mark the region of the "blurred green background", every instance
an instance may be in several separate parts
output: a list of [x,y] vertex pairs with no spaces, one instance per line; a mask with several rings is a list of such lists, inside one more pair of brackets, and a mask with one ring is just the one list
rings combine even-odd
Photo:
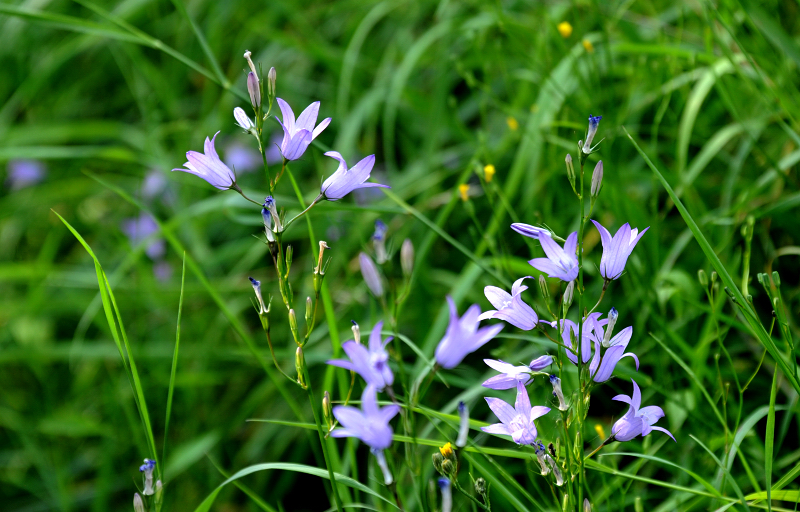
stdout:
[[[50,209],[68,220],[88,241],[110,278],[140,370],[159,448],[167,441],[165,510],[193,510],[225,477],[251,463],[284,461],[317,465],[305,430],[245,420],[252,418],[296,419],[245,345],[249,339],[267,354],[247,277],[262,279],[265,294],[278,292],[266,247],[252,237],[260,232],[260,212],[234,193],[221,193],[191,175],[169,172],[218,130],[217,148],[251,198],[264,196],[265,179],[249,137],[233,125],[232,108],[246,105],[244,50],[259,64],[277,69],[278,93],[299,112],[312,101],[321,100],[320,116],[334,121],[292,169],[309,201],[337,165],[321,153],[335,148],[351,163],[375,152],[374,181],[383,183],[509,282],[534,271],[524,262],[542,251],[507,228],[512,221],[547,225],[561,235],[576,229],[578,216],[564,168],[564,157],[584,135],[588,115],[602,115],[599,154],[605,165],[604,187],[593,216],[614,231],[623,223],[650,228],[601,308],[617,307],[621,326],[634,325],[632,345],[643,366],[620,363],[620,377],[596,391],[589,419],[606,430],[626,409],[609,398],[629,391],[631,375],[644,387],[644,403],[663,405],[677,445],[658,433],[616,448],[657,456],[689,469],[727,496],[762,491],[781,477],[799,472],[797,392],[780,380],[773,455],[765,452],[767,411],[775,362],[768,356],[741,399],[737,389],[755,373],[764,351],[719,287],[713,309],[695,275],[712,269],[680,215],[622,130],[627,129],[671,183],[737,283],[742,281],[745,218],[755,218],[749,291],[767,329],[771,321],[769,300],[752,275],[777,269],[792,333],[798,308],[800,109],[800,3],[793,1],[442,1],[227,2],[131,0],[107,2],[33,0],[0,5],[0,165],[7,170],[0,205],[0,509],[11,511],[129,510],[147,447],[131,390],[103,314],[92,260]],[[357,254],[369,246],[375,219],[387,222],[392,251],[408,236],[419,254],[412,294],[398,328],[430,357],[447,324],[445,295],[453,294],[461,311],[475,301],[488,309],[482,287],[501,284],[435,231],[375,189],[312,210],[313,230],[332,247],[327,280],[336,312],[333,333],[323,314],[306,352],[317,391],[332,383],[323,363],[332,356],[331,339],[348,340],[351,318],[367,329],[382,318],[358,271]],[[608,456],[598,460],[629,474],[670,483],[671,487],[591,471],[597,510],[710,510],[724,505],[687,472],[659,461]],[[449,374],[451,389],[435,383],[425,405],[451,414],[459,397],[468,399],[475,419],[494,421],[478,387],[485,375],[481,356],[520,361],[554,346],[507,326],[502,336]],[[241,480],[273,510],[323,510],[329,506],[320,478],[270,470]],[[286,234],[295,249],[292,277],[298,298],[310,294],[313,255],[304,221]],[[185,250],[187,263],[180,357],[168,440],[162,436]],[[214,510],[241,511],[264,508],[230,485],[219,495]],[[276,316],[273,331],[279,360],[291,371],[294,357],[285,318]],[[531,465],[510,461],[506,469],[539,499],[536,478]],[[359,480],[378,489],[365,446],[356,449]],[[300,211],[293,190],[284,179],[275,199],[290,212]],[[599,235],[588,227],[585,257],[599,264]],[[148,220],[126,194],[160,221],[162,231],[142,239]],[[406,476],[409,495],[423,495],[433,470],[424,464],[417,493]],[[690,434],[730,465],[730,480]],[[597,270],[587,266],[589,293],[600,294]],[[484,187],[483,166],[497,168],[491,187]],[[488,195],[501,188],[513,214]],[[471,201],[462,203],[456,186],[469,182]],[[541,296],[533,287],[527,298],[543,313]],[[298,403],[312,420],[300,389],[290,389]],[[394,464],[402,466],[403,447],[395,443]],[[724,426],[710,411],[709,398],[724,416]],[[493,446],[512,448],[510,443],[481,438]],[[461,496],[456,510],[472,510]],[[789,350],[775,330],[778,347]],[[542,386],[539,404],[550,396]]]

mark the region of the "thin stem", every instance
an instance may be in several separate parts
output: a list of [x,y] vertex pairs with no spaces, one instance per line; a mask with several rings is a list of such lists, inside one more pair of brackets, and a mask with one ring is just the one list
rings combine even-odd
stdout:
[[454,477],[451,481],[454,487],[460,492],[466,496],[481,508],[490,512],[491,508],[484,504],[476,498],[466,491],[459,485],[457,480]]
[[[585,289],[583,285],[583,242],[585,222],[585,199],[584,174],[585,156],[581,152],[580,165],[580,216],[578,240],[578,254],[579,274],[578,279],[579,297],[578,306],[579,310],[578,315],[579,320],[578,329],[578,357],[579,398],[577,406],[578,411],[576,428],[580,434],[579,439],[583,441],[583,422],[584,389],[583,376],[582,343],[583,319],[584,314],[583,307]],[[583,500],[583,488],[585,475],[584,470],[584,460],[581,456],[579,463],[580,466],[578,478],[578,497],[577,506],[581,508]],[[580,446],[580,452],[584,451]]]
[[583,460],[591,458],[594,455],[602,448],[607,444],[613,440],[613,436],[612,436],[602,442],[600,446],[599,446],[588,455],[584,457],[583,456]]
[[289,380],[294,383],[298,384],[295,378],[292,377],[283,371],[278,362],[272,345],[270,333],[265,331],[271,355],[275,366],[277,370]]
[[284,224],[284,231],[296,220],[302,216],[314,207],[319,201],[319,200],[323,198],[323,194],[321,194],[315,198],[307,208],[306,208],[296,216]]
[[599,306],[603,299],[607,289],[611,281],[607,279],[606,279],[603,286],[602,290],[601,295],[594,307],[589,311],[589,314],[593,313],[597,308]]
[[256,202],[258,201],[253,200],[246,196],[238,185],[238,184],[234,183],[231,185],[231,189],[232,189],[239,193],[242,197],[251,202],[261,207],[263,206],[262,203]]

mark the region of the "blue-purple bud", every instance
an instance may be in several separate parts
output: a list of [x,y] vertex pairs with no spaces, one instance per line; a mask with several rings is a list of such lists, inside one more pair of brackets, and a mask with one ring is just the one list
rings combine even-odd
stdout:
[[359,256],[359,260],[362,276],[372,294],[377,298],[383,297],[383,288],[381,278],[375,264],[367,254],[362,252]]
[[450,480],[443,477],[438,479],[438,485],[441,490],[442,496],[442,503],[441,512],[452,512],[452,492]]
[[530,363],[529,368],[534,372],[538,372],[544,369],[552,364],[553,360],[552,356],[547,355],[543,355],[535,359]]
[[467,441],[468,434],[469,428],[469,412],[467,407],[465,403],[461,401],[458,406],[458,411],[460,419],[458,436],[456,442],[456,447],[462,448],[466,445]]
[[603,116],[589,116],[589,125],[587,134],[586,139],[583,144],[582,150],[585,155],[591,153],[592,147],[591,145],[597,131],[599,123]]
[[562,411],[567,411],[569,407],[565,399],[562,389],[561,384],[561,380],[555,375],[550,375],[550,381],[553,386],[553,393],[557,398],[559,402],[558,409]]
[[258,110],[261,105],[261,97],[259,81],[257,76],[255,72],[251,71],[248,75],[247,80],[247,87],[251,102],[254,109]]
[[612,307],[607,316],[608,322],[605,329],[604,336],[602,342],[603,347],[609,347],[614,327],[619,315],[617,310]]

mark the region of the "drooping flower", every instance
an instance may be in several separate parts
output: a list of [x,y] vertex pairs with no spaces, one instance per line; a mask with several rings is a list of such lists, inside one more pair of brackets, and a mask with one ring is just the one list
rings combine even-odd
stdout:
[[535,311],[521,299],[521,293],[529,288],[522,284],[523,280],[532,277],[526,276],[515,281],[512,286],[511,294],[500,288],[493,286],[486,286],[484,290],[486,298],[497,310],[488,310],[480,315],[479,320],[483,320],[493,318],[503,320],[523,330],[531,330],[538,324],[538,317]]
[[600,266],[600,272],[603,277],[608,280],[616,280],[623,272],[628,259],[634,248],[642,236],[650,227],[645,228],[640,234],[637,228],[632,229],[628,223],[622,225],[612,238],[608,230],[596,221],[592,220],[600,233],[603,250]]
[[193,151],[186,152],[187,161],[184,165],[186,169],[181,168],[171,169],[174,171],[179,171],[193,174],[203,179],[216,188],[222,190],[226,190],[234,187],[236,179],[234,172],[224,163],[220,159],[214,147],[215,139],[219,132],[217,132],[211,140],[206,136],[203,154]]
[[392,441],[392,429],[388,422],[399,412],[400,407],[394,404],[379,408],[377,402],[377,392],[376,387],[368,384],[362,395],[361,409],[350,406],[337,406],[333,408],[333,415],[343,427],[332,431],[330,435],[337,438],[346,437],[356,437],[374,450],[383,450],[389,447]]
[[640,435],[645,436],[649,434],[652,430],[658,430],[667,434],[675,441],[674,436],[667,430],[661,427],[653,426],[659,419],[665,416],[663,410],[657,406],[648,406],[641,409],[641,393],[639,387],[636,382],[632,378],[633,388],[633,393],[632,397],[620,394],[614,397],[613,400],[619,401],[629,404],[629,409],[624,416],[615,423],[612,428],[612,437],[617,441],[629,441]]
[[155,493],[153,486],[153,472],[156,465],[156,461],[146,458],[144,460],[144,464],[140,466],[139,471],[143,473],[144,483],[144,488],[142,494],[146,496],[151,495]]
[[278,120],[285,134],[281,143],[281,153],[286,160],[297,160],[302,156],[310,144],[331,122],[331,118],[327,118],[315,126],[319,111],[320,102],[314,102],[305,109],[296,120],[292,109],[282,98],[276,98],[283,116],[283,121]]
[[617,363],[624,357],[631,357],[635,360],[637,371],[639,367],[639,361],[637,356],[632,353],[624,353],[625,350],[632,337],[632,325],[622,330],[610,340],[609,346],[602,355],[602,361],[600,356],[601,348],[601,343],[595,336],[594,340],[595,350],[590,369],[590,374],[595,382],[606,382],[611,376]]
[[359,262],[362,275],[364,280],[372,294],[377,298],[383,297],[383,287],[380,275],[375,264],[369,256],[362,251],[359,255]]
[[[608,321],[608,319],[599,320],[602,313],[596,312],[588,315],[584,320],[582,331],[582,340],[580,348],[582,362],[586,363],[592,358],[592,348],[595,341],[602,340],[604,334],[602,328]],[[572,363],[577,365],[578,361],[578,348],[577,343],[573,344],[573,338],[577,342],[579,328],[577,324],[571,320],[566,319],[558,321],[561,323],[561,333],[563,344],[571,350],[566,350],[566,354]],[[553,323],[544,322],[556,329],[559,323],[553,322]]]
[[550,236],[541,236],[538,238],[547,257],[545,258],[535,258],[527,262],[536,269],[548,274],[548,277],[560,279],[567,282],[571,281],[577,278],[579,270],[578,261],[576,254],[578,232],[573,232],[566,240],[563,248],[556,243]]
[[494,370],[501,372],[501,374],[490,378],[481,385],[490,389],[503,390],[515,388],[518,382],[527,385],[532,379],[531,372],[531,368],[524,366],[515,366],[500,360],[484,359],[485,363]]
[[514,407],[500,399],[491,397],[485,398],[489,406],[502,423],[495,424],[480,428],[484,432],[501,435],[510,435],[515,443],[519,445],[534,445],[538,433],[534,420],[548,413],[550,408],[543,406],[531,407],[530,400],[525,387],[522,383],[518,381],[516,399]]
[[45,178],[46,172],[44,164],[37,160],[23,159],[9,161],[7,167],[8,172],[6,182],[6,186],[12,190],[19,190],[36,184],[40,182]]
[[450,320],[446,333],[437,346],[435,353],[436,362],[443,368],[451,369],[457,366],[466,355],[473,352],[495,337],[503,328],[502,324],[479,328],[479,318],[481,311],[479,305],[473,304],[460,319],[455,303],[449,295],[447,299],[450,311]]
[[389,354],[384,348],[393,338],[389,337],[382,341],[381,336],[383,322],[378,322],[371,331],[368,348],[352,340],[343,343],[342,348],[351,360],[329,360],[327,364],[355,371],[365,380],[367,384],[375,387],[377,391],[382,391],[385,387],[393,385],[393,374],[388,364]]
[[324,154],[339,161],[339,166],[335,172],[322,183],[321,192],[327,200],[334,201],[340,199],[354,190],[362,188],[373,187],[391,188],[388,185],[366,182],[369,178],[375,162],[375,155],[370,155],[359,161],[356,165],[349,169],[345,160],[339,152],[331,151]]
[[542,236],[552,237],[550,231],[546,229],[522,223],[511,223],[511,228],[518,233],[529,238],[538,239]]
[[591,144],[596,134],[600,120],[602,119],[602,116],[590,116],[588,120],[589,120],[589,125],[586,138],[583,145],[582,150],[584,154],[588,154],[592,152],[593,148]]

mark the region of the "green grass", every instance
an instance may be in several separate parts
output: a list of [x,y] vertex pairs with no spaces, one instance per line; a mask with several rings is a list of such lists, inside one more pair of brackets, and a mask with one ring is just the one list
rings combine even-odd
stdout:
[[[795,510],[800,459],[796,345],[800,304],[798,164],[800,160],[800,4],[791,1],[613,2],[356,1],[328,2],[80,2],[0,4],[0,162],[39,158],[47,167],[47,179],[32,187],[0,193],[0,498],[6,511],[130,510],[143,457],[157,458],[166,484],[164,510],[323,510],[330,506],[328,477],[304,393],[275,371],[251,298],[250,274],[281,304],[267,247],[257,241],[261,215],[250,203],[173,169],[215,131],[223,160],[250,140],[233,123],[231,110],[247,104],[243,52],[278,72],[278,95],[298,109],[317,99],[332,124],[291,170],[299,195],[285,178],[275,196],[292,216],[317,195],[320,179],[336,169],[323,152],[334,148],[350,161],[375,152],[373,179],[393,186],[387,193],[354,194],[337,203],[322,203],[285,235],[294,250],[292,281],[297,302],[312,294],[315,240],[328,240],[332,259],[315,330],[305,350],[317,399],[326,388],[338,402],[348,390],[349,375],[324,365],[350,336],[351,318],[366,332],[384,316],[358,271],[358,252],[369,248],[375,219],[388,223],[391,252],[408,236],[417,248],[411,296],[397,316],[407,371],[412,379],[421,375],[447,325],[446,295],[452,295],[462,311],[477,301],[485,310],[484,285],[505,285],[533,272],[525,260],[542,255],[538,245],[511,232],[510,222],[544,223],[561,235],[577,229],[578,216],[563,163],[593,115],[602,115],[599,151],[587,164],[603,159],[606,178],[592,217],[609,226],[649,227],[620,280],[613,283],[600,308],[617,307],[620,326],[633,325],[640,370],[623,361],[614,379],[594,392],[588,422],[608,430],[626,409],[610,397],[630,391],[631,376],[642,386],[644,403],[662,405],[677,445],[659,433],[605,448],[586,464],[594,510]],[[487,478],[496,510],[556,510],[550,490],[512,443],[480,436],[478,426],[495,420],[484,401],[482,356],[521,362],[555,346],[537,334],[506,328],[501,337],[432,384],[417,414],[417,452],[396,419],[391,459],[407,510],[427,510],[433,445],[455,437],[455,405],[465,399],[473,413],[473,449],[463,455],[462,486],[471,487],[466,473]],[[343,500],[381,511],[395,507],[367,448],[353,441],[328,441]],[[167,251],[158,263],[146,256],[147,240],[131,247],[120,225],[144,210],[157,218]],[[286,372],[293,372],[294,348],[285,316],[275,313],[271,329],[277,358]],[[265,195],[264,172],[238,169],[239,183],[250,198]],[[600,262],[600,240],[593,226],[587,228],[585,261]],[[144,177],[153,169],[166,183],[154,198],[142,194]],[[600,295],[597,268],[590,262],[585,277],[590,297]],[[708,291],[696,279],[699,269],[718,275]],[[564,19],[574,26],[570,38],[560,36],[555,26]],[[173,270],[166,280],[155,278],[154,269],[165,262]],[[553,440],[554,422],[542,421],[541,438]],[[456,188],[469,182],[473,196],[463,204]],[[525,298],[546,311],[533,285]],[[540,404],[550,397],[543,385],[531,394]],[[498,172],[485,184],[482,168],[491,163]],[[469,501],[456,493],[456,510],[471,510]],[[773,270],[781,274],[778,288],[768,282]],[[586,438],[587,450],[599,445],[600,437]]]

